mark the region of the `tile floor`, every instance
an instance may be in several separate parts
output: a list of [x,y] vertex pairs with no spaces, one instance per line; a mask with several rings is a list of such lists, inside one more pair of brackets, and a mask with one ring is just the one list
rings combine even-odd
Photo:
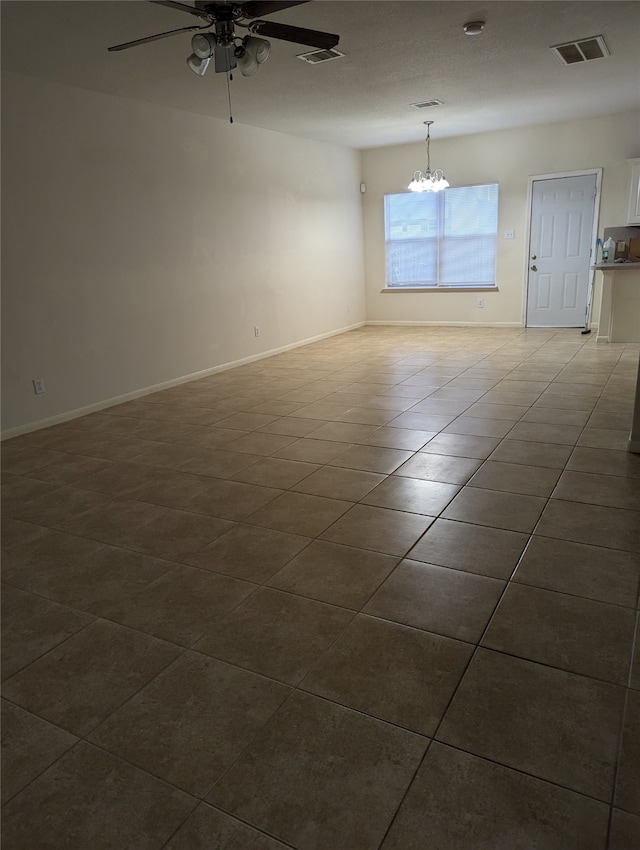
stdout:
[[640,457],[626,452],[639,346],[599,345],[576,330],[366,327],[11,440],[3,445],[3,641],[4,850],[156,850],[375,850],[637,850],[640,843],[640,651],[634,656],[640,569]]

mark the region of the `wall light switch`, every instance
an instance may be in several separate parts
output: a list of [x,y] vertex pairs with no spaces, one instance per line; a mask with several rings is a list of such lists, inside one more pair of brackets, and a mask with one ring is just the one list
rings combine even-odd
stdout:
[[515,231],[512,229],[508,229],[510,230],[505,230],[504,237],[506,239],[514,239],[515,237]]

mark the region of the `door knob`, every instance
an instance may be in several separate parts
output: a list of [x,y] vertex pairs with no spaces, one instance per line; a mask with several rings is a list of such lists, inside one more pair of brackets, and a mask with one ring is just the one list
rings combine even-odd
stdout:
[[536,271],[537,271],[537,267],[536,265],[532,265],[530,268],[531,270]]
[[532,255],[531,259],[535,260],[537,257],[537,255],[533,254],[535,255]]

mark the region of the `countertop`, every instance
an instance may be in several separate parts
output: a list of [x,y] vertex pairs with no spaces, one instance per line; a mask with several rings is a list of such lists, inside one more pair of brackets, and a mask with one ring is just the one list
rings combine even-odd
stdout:
[[591,266],[590,268],[596,270],[607,271],[630,270],[636,270],[640,269],[640,262],[633,262],[617,263],[599,263]]

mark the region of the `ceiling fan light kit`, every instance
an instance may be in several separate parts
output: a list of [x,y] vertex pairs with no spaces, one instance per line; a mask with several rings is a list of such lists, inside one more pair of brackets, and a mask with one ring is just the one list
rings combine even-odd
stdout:
[[425,141],[427,153],[427,165],[424,172],[419,170],[414,173],[413,178],[409,184],[408,189],[413,192],[439,192],[449,187],[450,185],[441,169],[431,170],[430,163],[430,126],[434,121],[425,121],[424,123],[427,127],[427,136]]
[[[204,24],[176,29],[110,47],[109,52],[117,51],[159,40],[188,31],[209,29],[214,28],[214,32],[200,32],[192,36],[191,44],[192,52],[186,60],[187,65],[198,77],[205,74],[212,58],[216,73],[225,73],[239,66],[243,76],[252,76],[270,55],[271,45],[262,35],[299,44],[306,44],[321,50],[330,50],[338,44],[338,35],[265,20],[256,20],[262,15],[268,15],[290,7],[304,4],[310,0],[249,0],[245,3],[212,2],[197,0],[193,6],[171,0],[149,0],[156,5],[162,5],[199,18]],[[250,34],[242,38],[236,36],[235,26],[247,29]]]

